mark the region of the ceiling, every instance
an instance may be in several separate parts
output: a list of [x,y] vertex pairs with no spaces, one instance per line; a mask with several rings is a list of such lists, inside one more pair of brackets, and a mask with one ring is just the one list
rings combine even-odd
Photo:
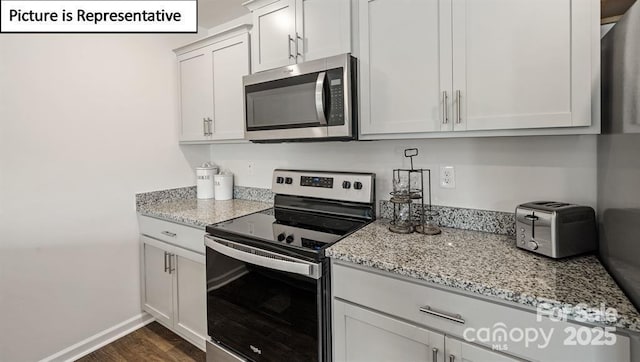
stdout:
[[241,5],[245,0],[198,0],[198,26],[208,29],[249,13],[248,9]]
[[[250,12],[241,4],[246,0],[198,0],[198,16],[199,26],[208,29],[239,17]],[[636,0],[601,0],[601,16],[603,24],[617,21]]]

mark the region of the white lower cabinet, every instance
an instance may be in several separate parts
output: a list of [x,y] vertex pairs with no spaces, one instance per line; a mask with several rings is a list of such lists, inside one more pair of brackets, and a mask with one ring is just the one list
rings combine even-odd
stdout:
[[167,267],[168,263],[168,253],[164,250],[147,243],[143,243],[143,250],[144,270],[143,274],[144,280],[143,301],[144,309],[155,317],[159,321],[170,325],[173,321],[173,279],[172,275],[168,273]]
[[520,359],[516,359],[501,353],[489,350],[470,343],[465,342],[445,335],[445,357],[447,361],[452,362],[458,361],[473,362],[508,362],[523,361]]
[[199,253],[146,236],[142,234],[141,238],[142,258],[142,308],[153,316],[161,323],[201,349],[205,350],[206,332],[206,279],[205,256]]
[[334,348],[336,361],[366,361],[370,362],[381,361],[411,361],[452,362],[456,361],[479,362],[514,362],[518,359],[449,337],[442,333],[435,332],[389,316],[385,315],[351,304],[336,300],[334,306],[335,339]]
[[[566,342],[570,337],[567,331],[583,329],[590,334],[593,327],[565,321],[553,321],[545,316],[538,318],[535,311],[491,301],[429,285],[418,280],[348,263],[332,261],[333,329],[333,352],[335,361],[427,361],[446,362],[568,361],[595,362],[606,361],[627,362],[631,361],[631,346],[629,336],[616,332],[614,336],[615,343],[608,345],[572,345]],[[524,339],[520,332],[527,334],[528,340]]]
[[442,362],[444,354],[444,334],[434,332],[394,318],[348,303],[337,300],[333,303],[334,311],[334,352],[336,361],[438,361]]

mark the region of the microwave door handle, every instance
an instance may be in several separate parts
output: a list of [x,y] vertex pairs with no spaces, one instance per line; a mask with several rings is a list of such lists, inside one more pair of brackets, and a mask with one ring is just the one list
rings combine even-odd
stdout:
[[316,110],[318,119],[321,125],[327,126],[327,122],[324,109],[324,84],[326,76],[326,72],[320,72],[317,79],[316,83],[315,96]]

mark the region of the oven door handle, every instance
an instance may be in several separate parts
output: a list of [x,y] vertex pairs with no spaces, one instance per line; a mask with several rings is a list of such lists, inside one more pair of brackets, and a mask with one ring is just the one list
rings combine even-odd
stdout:
[[298,274],[315,279],[319,279],[322,275],[321,264],[312,263],[294,259],[289,257],[245,245],[224,240],[224,244],[219,242],[210,236],[205,237],[205,245],[215,251],[234,259],[274,270]]
[[324,109],[325,108],[324,103],[324,85],[326,77],[326,72],[320,72],[317,79],[316,83],[315,94],[315,103],[317,116],[319,121],[322,126],[327,126],[327,122]]

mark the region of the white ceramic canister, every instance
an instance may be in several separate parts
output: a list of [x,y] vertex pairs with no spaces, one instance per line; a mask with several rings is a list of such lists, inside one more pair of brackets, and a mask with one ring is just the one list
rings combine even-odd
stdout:
[[210,199],[214,198],[214,177],[218,172],[218,168],[214,166],[208,162],[204,162],[201,166],[196,168],[196,175],[197,199]]
[[229,200],[233,198],[233,173],[224,172],[226,173],[221,173],[214,176],[215,190],[215,200]]

